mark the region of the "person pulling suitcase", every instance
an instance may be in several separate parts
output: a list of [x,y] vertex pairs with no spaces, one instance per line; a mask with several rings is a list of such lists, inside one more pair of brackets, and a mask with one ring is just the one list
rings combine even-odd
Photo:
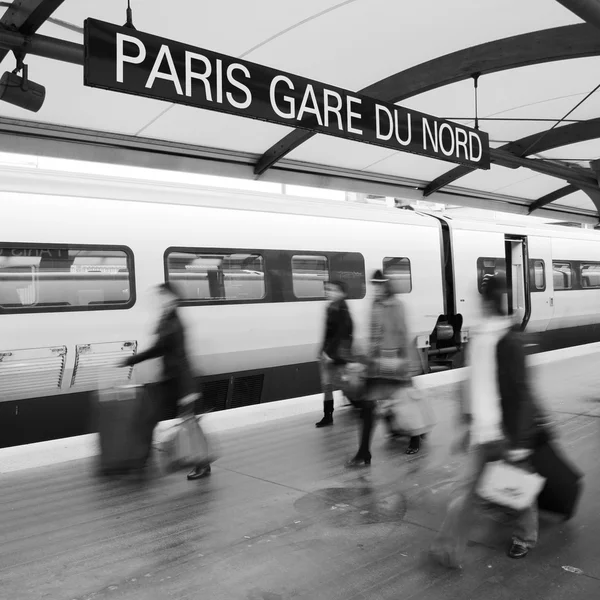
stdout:
[[[183,325],[178,313],[180,298],[171,284],[167,282],[158,286],[158,296],[161,308],[161,316],[157,327],[155,343],[146,350],[128,358],[122,363],[122,367],[130,367],[149,359],[161,357],[163,366],[162,380],[159,385],[160,394],[166,418],[176,418],[182,410],[186,412],[193,409],[194,403],[198,396],[195,388],[195,384],[185,346],[185,333]],[[188,480],[195,480],[209,475],[211,471],[210,463],[204,462],[195,466],[187,476]]]

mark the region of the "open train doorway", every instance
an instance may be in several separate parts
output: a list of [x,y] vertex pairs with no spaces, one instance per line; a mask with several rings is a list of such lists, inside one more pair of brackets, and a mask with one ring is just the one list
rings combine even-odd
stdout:
[[531,315],[531,302],[529,284],[529,269],[525,266],[529,264],[527,238],[526,236],[522,236],[506,235],[505,240],[506,278],[507,284],[507,311],[520,325],[521,330],[524,330]]

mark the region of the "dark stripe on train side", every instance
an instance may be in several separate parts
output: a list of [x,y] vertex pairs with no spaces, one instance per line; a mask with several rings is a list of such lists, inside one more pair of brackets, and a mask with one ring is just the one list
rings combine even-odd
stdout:
[[[94,432],[94,392],[81,392],[47,397],[40,397],[16,401],[0,402],[0,448],[45,441],[87,434]],[[270,368],[209,376],[198,380],[198,388],[203,391],[203,400],[196,405],[196,412],[226,409],[293,398],[318,393],[320,389],[318,363],[304,363]],[[155,407],[157,398],[157,386],[149,386],[149,402]],[[172,415],[161,414],[162,419]],[[317,412],[320,406],[314,405]]]
[[[81,435],[93,432],[93,392],[84,392],[50,397],[41,397],[18,401],[0,402],[0,448]],[[204,394],[203,402],[196,407],[198,413],[204,410],[222,410],[320,393],[320,383],[317,363],[303,363],[293,365],[209,376],[197,381]],[[600,341],[600,324],[532,334],[525,334],[528,354],[532,354],[581,345]],[[313,406],[317,415],[322,409],[320,402],[316,401]],[[155,388],[150,390],[151,397],[157,392]]]

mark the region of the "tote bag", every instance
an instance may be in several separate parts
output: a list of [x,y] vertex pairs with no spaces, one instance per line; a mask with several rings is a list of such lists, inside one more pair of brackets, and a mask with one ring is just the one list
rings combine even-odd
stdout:
[[391,416],[395,422],[395,427],[398,431],[411,436],[422,435],[431,431],[435,423],[433,411],[428,396],[413,386],[402,386],[394,392],[391,398],[380,401],[380,410],[383,416]]
[[536,473],[530,473],[524,469],[502,461],[496,461],[487,464],[477,489],[477,494],[483,499],[496,504],[520,511],[532,506],[544,486],[545,478]]
[[209,442],[196,417],[191,416],[183,419],[169,431],[166,437],[158,446],[162,465],[166,471],[173,471],[198,465],[213,462],[215,458],[212,454]]

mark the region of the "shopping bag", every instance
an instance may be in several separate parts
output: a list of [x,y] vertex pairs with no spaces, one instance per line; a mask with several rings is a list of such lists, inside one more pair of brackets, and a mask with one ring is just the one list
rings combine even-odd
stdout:
[[533,505],[544,485],[546,479],[539,474],[529,472],[522,468],[502,461],[496,461],[487,464],[477,489],[477,494],[488,502],[521,511]]
[[423,435],[431,431],[435,423],[433,411],[428,396],[413,386],[402,386],[395,391],[389,399],[379,401],[382,416],[393,419],[394,425],[394,429],[399,432],[411,436]]
[[209,464],[216,458],[211,451],[209,441],[195,416],[190,416],[182,419],[180,423],[171,428],[163,440],[158,444],[159,458],[165,471],[173,471],[198,465]]

